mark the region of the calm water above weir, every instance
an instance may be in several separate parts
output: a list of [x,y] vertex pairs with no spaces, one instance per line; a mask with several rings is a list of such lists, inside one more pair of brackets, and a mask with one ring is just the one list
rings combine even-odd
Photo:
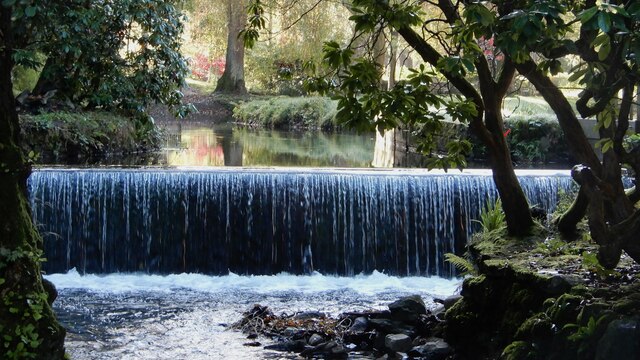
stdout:
[[374,156],[375,134],[358,134],[349,132],[329,133],[318,131],[285,131],[249,128],[227,123],[221,124],[199,124],[174,122],[164,124],[168,136],[166,145],[158,162],[163,165],[172,166],[241,166],[254,167],[277,166],[318,167],[370,167]]

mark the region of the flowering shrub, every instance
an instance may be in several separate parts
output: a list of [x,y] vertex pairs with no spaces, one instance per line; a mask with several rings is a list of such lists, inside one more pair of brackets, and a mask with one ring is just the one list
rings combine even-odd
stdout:
[[224,59],[219,59],[211,60],[206,56],[202,54],[197,54],[190,64],[191,66],[191,74],[193,78],[204,81],[208,81],[210,75],[221,76],[225,69],[225,64],[226,64]]

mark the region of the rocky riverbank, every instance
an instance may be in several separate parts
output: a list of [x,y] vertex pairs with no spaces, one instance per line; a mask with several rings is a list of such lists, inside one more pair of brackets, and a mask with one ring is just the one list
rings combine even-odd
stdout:
[[269,349],[294,352],[306,357],[320,358],[435,359],[640,359],[640,266],[626,257],[615,271],[606,271],[593,260],[596,248],[585,235],[567,243],[541,228],[526,239],[509,239],[502,229],[478,234],[468,249],[469,269],[473,274],[464,280],[461,295],[447,299],[441,307],[430,311],[419,296],[410,296],[389,304],[388,310],[362,313],[345,313],[334,319],[319,313],[303,313],[290,316],[273,314],[268,308],[256,305],[233,327],[246,333],[249,339],[246,346],[261,346],[260,335],[277,340]]
[[262,335],[276,340],[276,344],[266,346],[265,349],[294,352],[308,358],[343,358],[352,357],[385,359],[420,358],[439,360],[448,358],[453,354],[453,350],[441,337],[445,306],[442,305],[433,311],[428,310],[420,296],[415,295],[402,298],[388,305],[388,310],[378,311],[344,313],[335,318],[316,312],[307,312],[290,315],[275,315],[268,307],[256,305],[244,314],[243,318],[231,327],[247,334],[248,341],[245,346],[262,346],[258,339]]

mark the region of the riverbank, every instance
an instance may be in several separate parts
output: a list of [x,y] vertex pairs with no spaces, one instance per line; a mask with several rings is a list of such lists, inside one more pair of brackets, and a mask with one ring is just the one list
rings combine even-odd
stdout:
[[52,111],[35,115],[31,114],[20,114],[20,120],[23,149],[33,162],[40,164],[74,164],[95,163],[111,158],[122,159],[128,156],[151,153],[159,149],[164,138],[161,130],[153,124],[111,112],[78,112]]
[[589,240],[586,231],[572,241],[567,242],[545,229],[539,228],[526,239],[510,239],[501,228],[478,234],[468,247],[468,259],[458,258],[452,260],[471,274],[464,280],[460,296],[447,299],[443,307],[427,310],[419,296],[405,297],[389,304],[389,310],[363,313],[345,313],[332,319],[312,312],[299,315],[274,315],[269,309],[255,305],[232,327],[243,332],[252,340],[246,346],[259,346],[259,334],[279,342],[266,348],[299,353],[304,356],[317,356],[329,358],[345,358],[349,356],[366,356],[372,358],[483,359],[640,359],[640,266],[625,256],[616,270],[606,271],[594,261],[596,248]]

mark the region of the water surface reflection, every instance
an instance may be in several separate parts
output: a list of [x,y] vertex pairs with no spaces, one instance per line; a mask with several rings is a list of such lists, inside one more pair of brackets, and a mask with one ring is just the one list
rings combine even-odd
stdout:
[[248,166],[252,167],[269,166],[326,167],[371,167],[374,152],[375,140],[373,134],[337,133],[328,133],[317,131],[285,131],[249,128],[230,124],[203,125],[183,123],[169,123],[165,125],[169,135],[164,152],[167,166]]

